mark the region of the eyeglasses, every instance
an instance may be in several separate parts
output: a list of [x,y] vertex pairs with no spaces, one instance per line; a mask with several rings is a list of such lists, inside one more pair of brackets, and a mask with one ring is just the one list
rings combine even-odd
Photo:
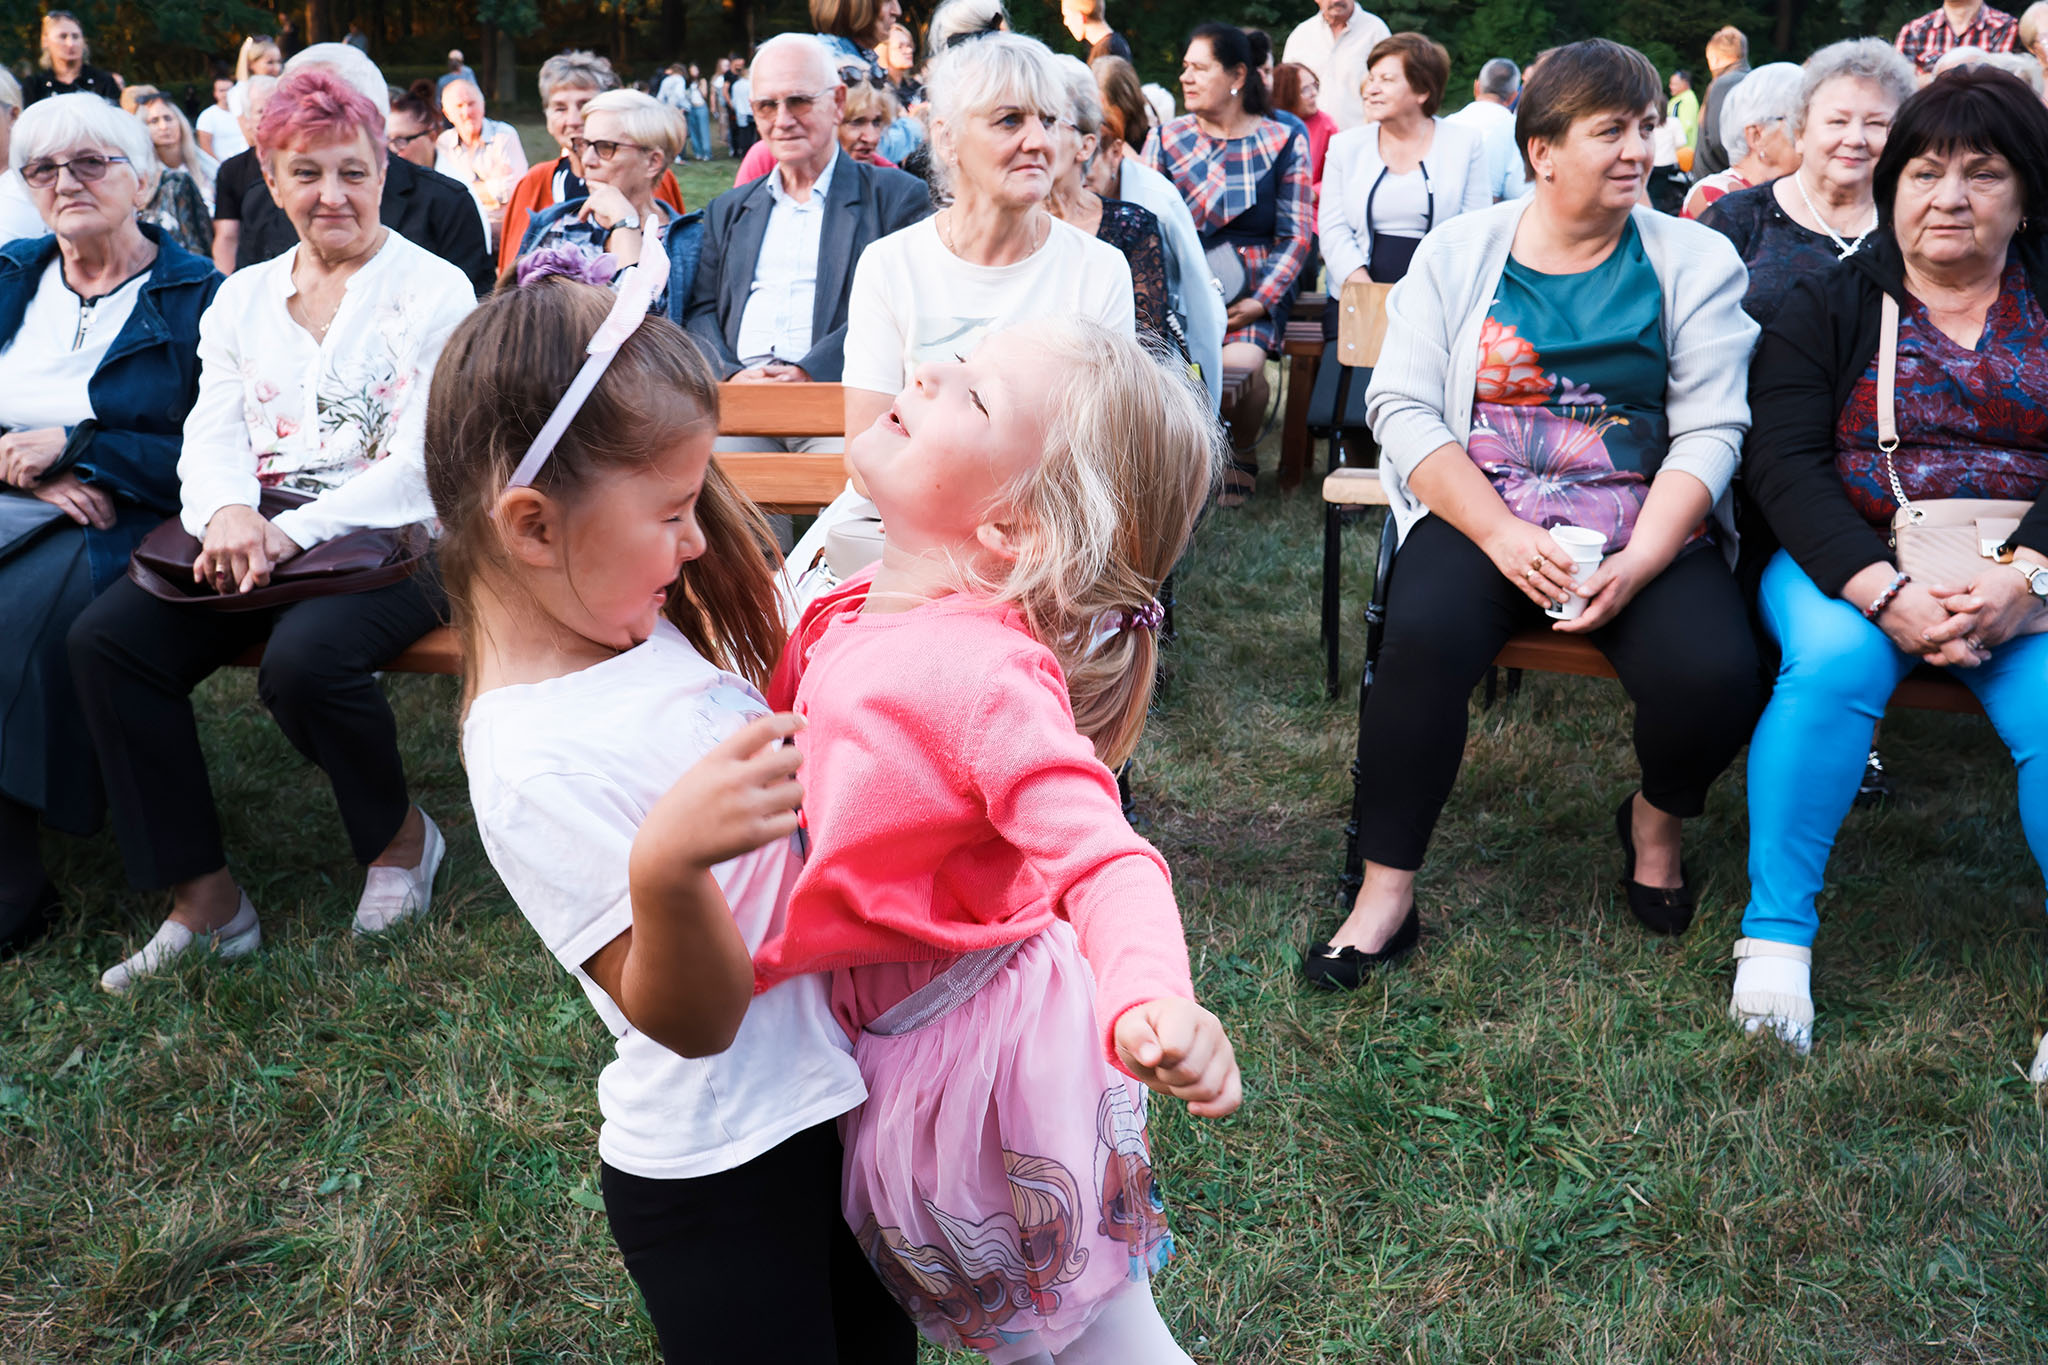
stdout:
[[569,147],[579,160],[609,161],[619,150],[649,150],[642,145],[608,140],[590,140],[579,137],[570,139]]
[[867,85],[876,88],[886,88],[888,83],[885,76],[878,75],[868,68],[853,66],[839,68],[837,73],[842,83],[850,87],[858,85]]
[[749,102],[757,122],[769,122],[776,118],[779,110],[786,108],[791,117],[801,119],[808,115],[818,101],[826,96],[828,92],[821,91],[807,94],[795,94],[779,99],[755,99]]
[[84,153],[63,162],[45,158],[21,166],[20,173],[24,182],[34,189],[48,188],[56,182],[60,172],[68,168],[79,183],[93,183],[101,180],[113,164],[129,164],[130,160],[127,156]]
[[413,133],[403,134],[387,134],[387,141],[388,145],[399,148],[407,147],[420,138],[433,137],[435,133],[434,129],[428,128]]

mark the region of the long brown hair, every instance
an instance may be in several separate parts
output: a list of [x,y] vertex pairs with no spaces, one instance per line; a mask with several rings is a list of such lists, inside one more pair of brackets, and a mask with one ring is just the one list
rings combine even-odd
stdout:
[[[505,555],[492,514],[506,483],[586,358],[581,341],[595,333],[615,298],[606,289],[551,276],[528,287],[502,290],[485,301],[450,335],[432,378],[426,419],[425,456],[428,487],[444,530],[437,553],[467,659],[479,659],[482,637],[473,604],[482,574],[516,591],[516,572]],[[540,471],[534,487],[568,506],[611,472],[654,461],[692,426],[717,420],[717,378],[694,343],[667,319],[652,315],[626,341]],[[707,545],[702,556],[685,564],[664,613],[707,659],[764,687],[785,638],[771,571],[779,559],[767,521],[712,462],[695,510]]]

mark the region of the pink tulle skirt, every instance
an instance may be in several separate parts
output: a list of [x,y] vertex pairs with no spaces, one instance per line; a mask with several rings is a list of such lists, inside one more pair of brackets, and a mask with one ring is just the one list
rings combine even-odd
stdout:
[[[927,1337],[948,1347],[974,1349],[998,1363],[1065,1349],[1112,1297],[1147,1279],[1164,1264],[1173,1246],[1148,1155],[1143,1090],[1105,1060],[1095,1017],[1093,979],[1069,924],[1059,921],[1022,945],[963,1003],[921,1027],[891,1037],[863,1031],[854,1048],[870,1098],[845,1118],[844,1213],[876,1271]],[[838,995],[901,994],[904,968],[855,969]]]

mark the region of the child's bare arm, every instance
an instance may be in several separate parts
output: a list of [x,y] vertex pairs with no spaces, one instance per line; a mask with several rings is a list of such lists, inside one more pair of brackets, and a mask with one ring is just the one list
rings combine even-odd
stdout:
[[1217,1016],[1189,999],[1162,997],[1125,1010],[1116,1020],[1114,1039],[1120,1060],[1128,1072],[1153,1090],[1188,1101],[1190,1112],[1198,1117],[1221,1118],[1237,1110],[1242,1098],[1241,1079],[1231,1044]]
[[616,1003],[636,1029],[682,1056],[709,1056],[729,1048],[751,1000],[754,976],[749,952],[710,868],[793,833],[802,792],[795,775],[801,760],[795,747],[783,742],[803,726],[799,717],[780,713],[753,721],[704,756],[651,809],[632,845],[629,874],[634,925],[584,962],[584,970]]

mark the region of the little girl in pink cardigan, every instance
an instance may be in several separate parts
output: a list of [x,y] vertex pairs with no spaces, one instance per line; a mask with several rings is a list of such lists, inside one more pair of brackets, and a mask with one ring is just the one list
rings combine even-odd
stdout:
[[1194,1001],[1181,925],[1164,860],[1123,820],[1112,770],[1137,744],[1155,673],[1159,585],[1183,549],[1218,468],[1220,437],[1201,391],[1134,342],[1082,321],[1036,323],[994,335],[966,361],[923,366],[889,412],[849,442],[848,458],[887,527],[883,560],[809,608],[770,687],[770,704],[802,714],[809,854],[780,927],[755,955],[758,990],[803,973],[834,972],[834,1010],[853,1036],[869,1100],[845,1119],[844,1211],[878,1273],[930,1338],[1002,1362],[1187,1362],[1152,1303],[1148,1281],[1172,1249],[1145,1142],[1144,1086],[1184,1099],[1197,1116],[1228,1115],[1241,1098],[1237,1065],[1218,1019]]

